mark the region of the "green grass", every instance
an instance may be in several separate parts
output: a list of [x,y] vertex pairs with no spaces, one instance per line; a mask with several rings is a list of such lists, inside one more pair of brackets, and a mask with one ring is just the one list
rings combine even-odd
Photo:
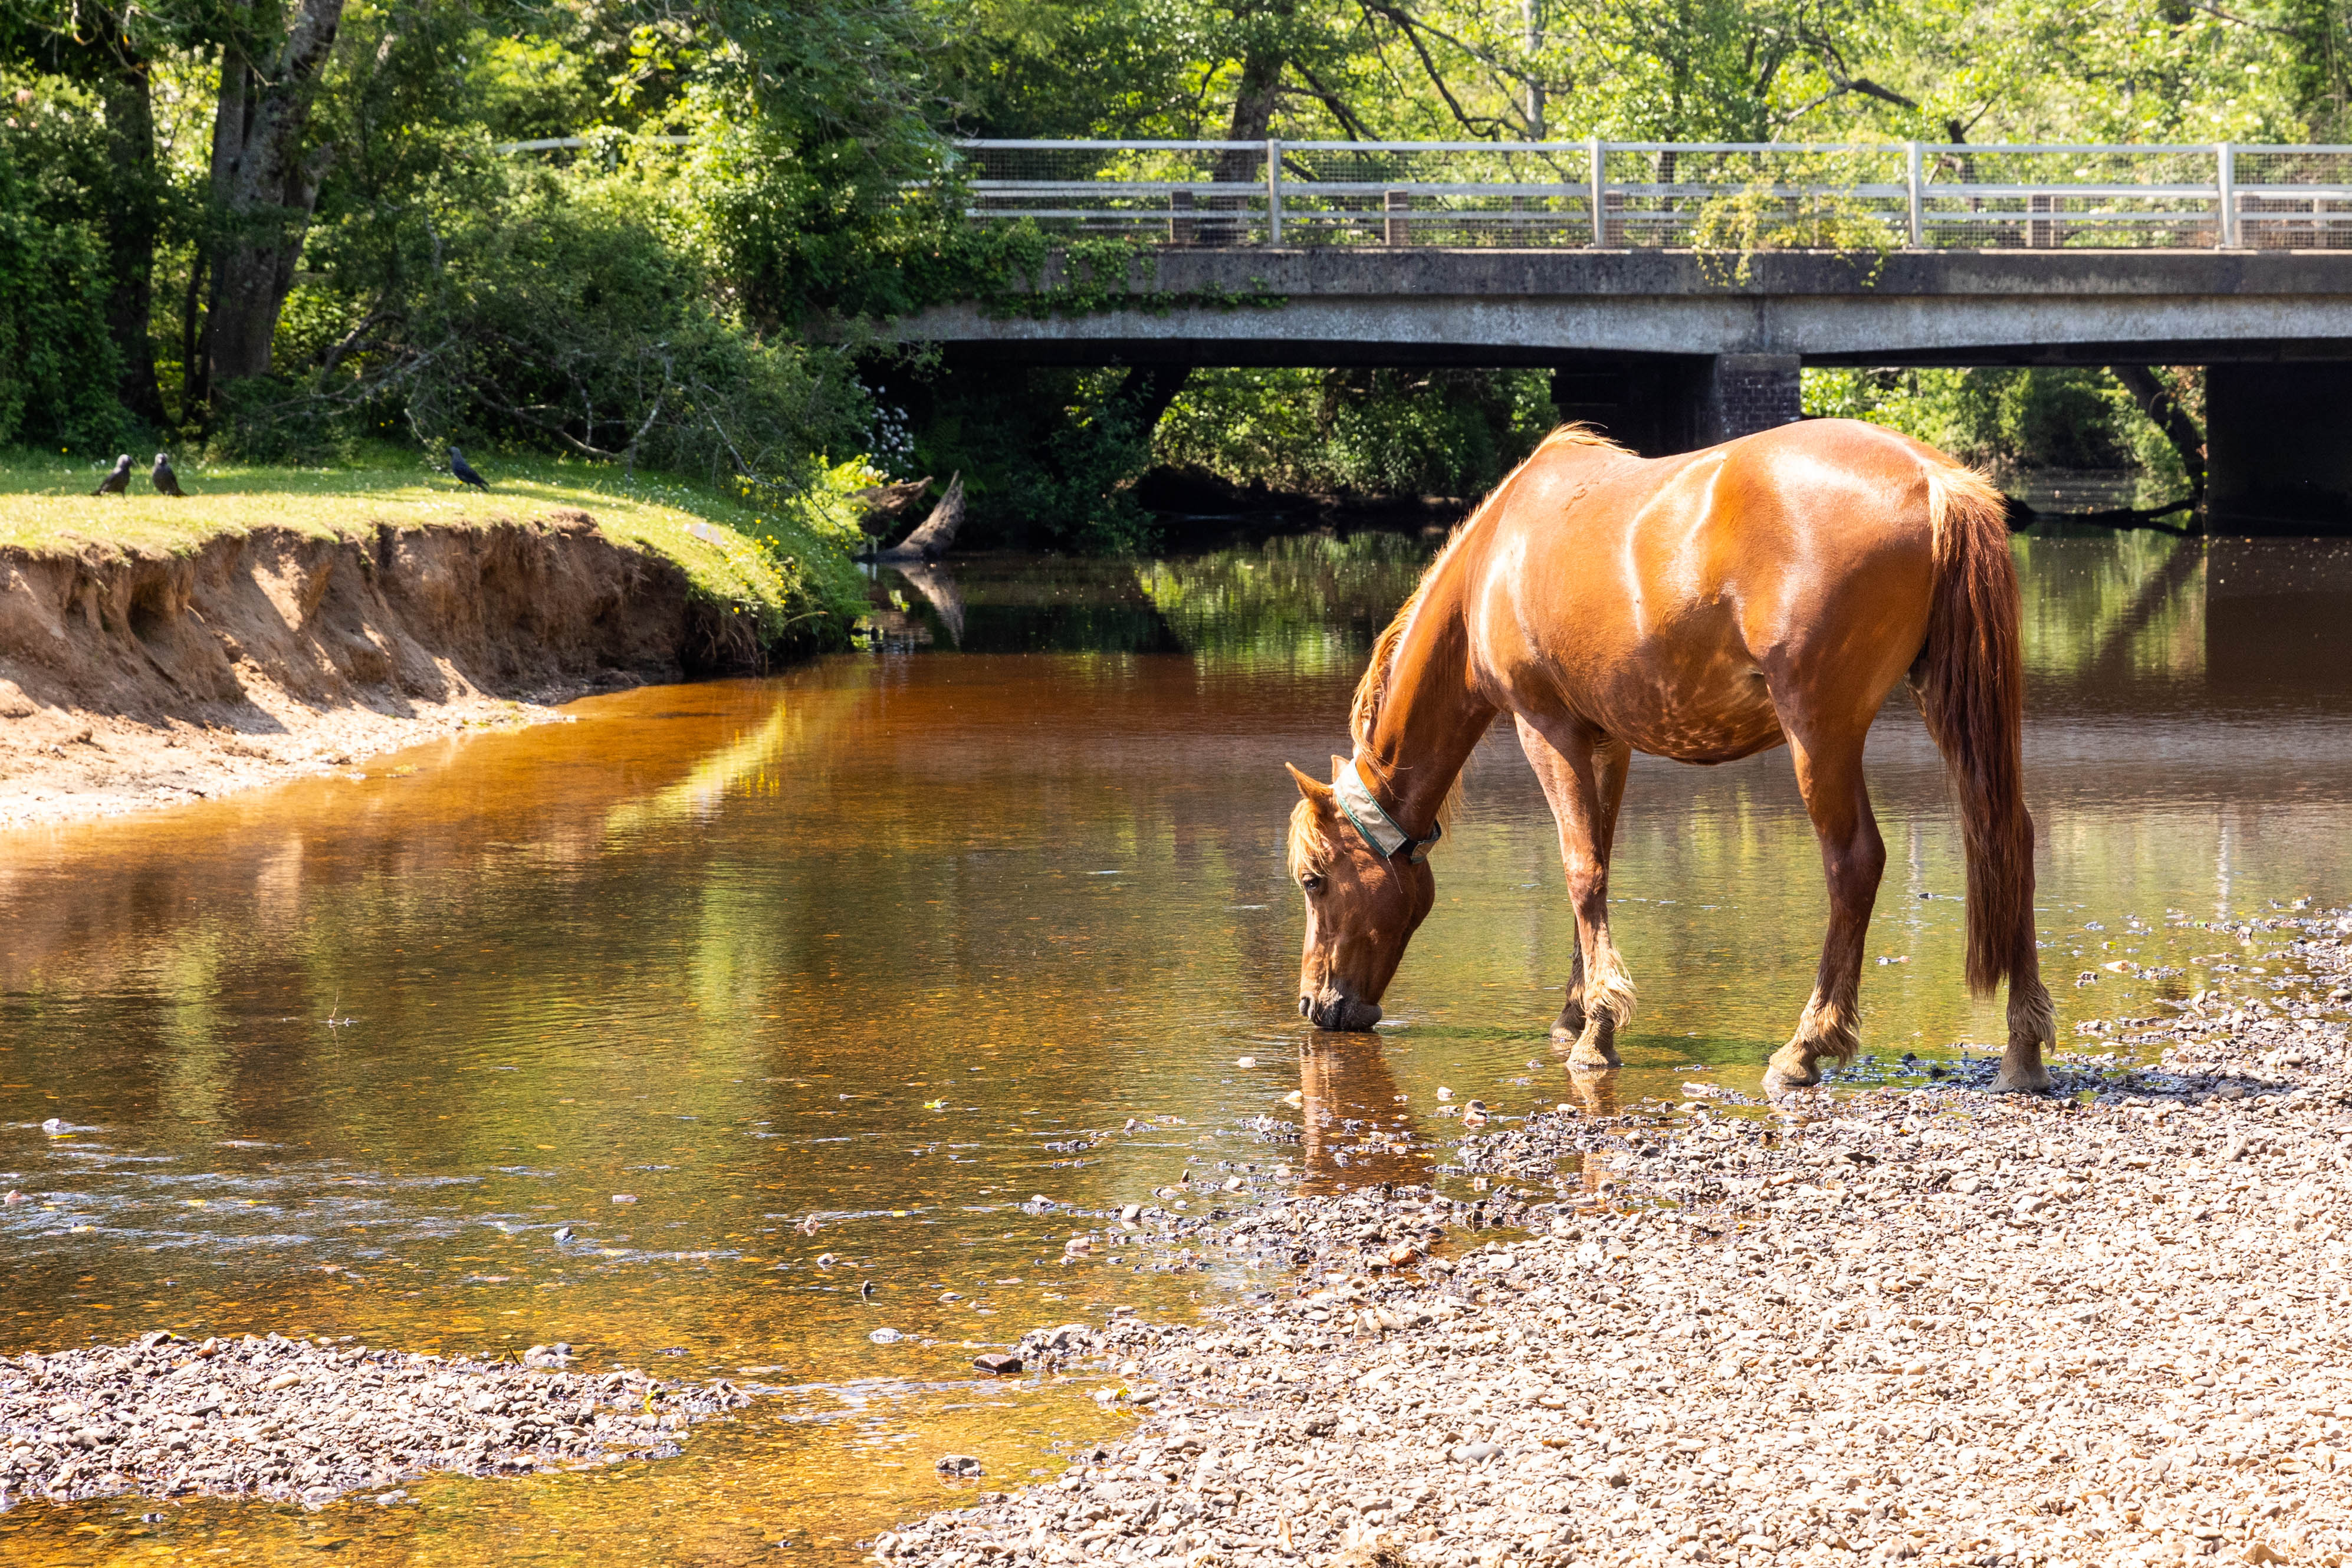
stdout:
[[754,507],[749,495],[642,469],[631,479],[616,467],[537,455],[474,456],[492,492],[467,491],[411,451],[387,445],[370,449],[351,464],[312,467],[175,464],[186,498],[157,496],[147,479],[148,455],[136,455],[129,496],[99,497],[89,495],[112,463],[91,456],[17,449],[0,452],[0,546],[41,553],[188,553],[215,538],[274,527],[320,538],[356,534],[386,523],[396,528],[526,522],[561,509],[587,512],[609,538],[645,549],[678,564],[697,594],[760,615],[774,642],[823,643],[825,629],[862,612],[863,591],[851,555],[859,537],[844,497],[850,480],[839,479],[781,507]]

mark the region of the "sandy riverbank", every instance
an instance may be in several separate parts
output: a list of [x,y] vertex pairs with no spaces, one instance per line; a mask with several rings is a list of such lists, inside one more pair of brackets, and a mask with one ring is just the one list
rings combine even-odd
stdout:
[[[2345,1217],[2352,1212],[2352,921],[2335,915],[2269,922],[2289,943],[2281,989],[2116,1023],[2116,1031],[2165,1051],[2155,1070],[2076,1057],[2061,1074],[2068,1100],[1988,1096],[1989,1057],[1931,1088],[1802,1096],[1771,1117],[1543,1115],[1463,1146],[1467,1169],[1487,1175],[1511,1236],[1451,1260],[1415,1258],[1436,1227],[1465,1217],[1417,1190],[1297,1198],[1239,1222],[1242,1243],[1292,1248],[1304,1277],[1271,1302],[1226,1312],[1200,1327],[1126,1330],[1129,1386],[1152,1403],[1139,1429],[1047,1484],[905,1526],[873,1544],[879,1562],[942,1567],[1112,1563],[1383,1564],[1969,1563],[2343,1563],[2352,1556],[2352,1300]],[[1559,1155],[1582,1155],[1587,1189],[1564,1197],[1543,1191]]]

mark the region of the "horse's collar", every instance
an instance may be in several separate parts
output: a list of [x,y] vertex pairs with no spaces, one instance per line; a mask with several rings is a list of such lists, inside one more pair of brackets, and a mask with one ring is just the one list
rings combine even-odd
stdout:
[[1342,810],[1376,853],[1386,859],[1401,859],[1415,864],[1423,861],[1430,848],[1443,836],[1442,825],[1434,823],[1427,837],[1416,838],[1402,828],[1381,804],[1360,773],[1359,763],[1353,758],[1339,769],[1333,791]]

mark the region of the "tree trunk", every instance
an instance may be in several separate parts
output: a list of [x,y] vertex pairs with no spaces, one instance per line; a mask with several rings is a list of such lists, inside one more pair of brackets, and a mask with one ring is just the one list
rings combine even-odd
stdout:
[[[1263,143],[1268,137],[1286,61],[1278,43],[1262,36],[1254,37],[1246,47],[1225,140]],[[1239,149],[1218,153],[1213,178],[1221,183],[1264,183],[1265,159],[1263,150]],[[1202,225],[1212,244],[1236,244],[1243,238],[1238,224]],[[1246,210],[1248,199],[1230,196],[1215,199],[1213,206]],[[1288,2],[1270,8],[1275,14],[1286,18],[1296,6]]]
[[165,416],[156,376],[152,337],[153,266],[162,217],[161,186],[156,163],[149,62],[124,44],[119,25],[110,44],[114,51],[102,84],[104,110],[114,168],[111,198],[104,218],[111,283],[107,308],[109,331],[121,357],[117,397],[135,416],[160,426]]
[[1121,382],[1118,396],[1127,403],[1140,436],[1148,444],[1164,414],[1188,382],[1192,366],[1159,364],[1132,366]]
[[2156,424],[2180,458],[2191,487],[2191,502],[2201,505],[2207,480],[2205,434],[2171,391],[2147,366],[2110,366],[2111,372],[2131,392],[2143,413]]
[[326,162],[326,149],[307,155],[303,144],[310,104],[337,36],[343,0],[298,0],[284,44],[267,69],[257,69],[225,50],[213,152],[213,199],[217,223],[212,255],[213,302],[206,325],[208,374],[212,389],[236,379],[268,373],[275,328],[291,283]]
[[950,549],[964,518],[964,493],[960,471],[956,472],[941,499],[924,522],[896,546],[877,553],[877,559],[887,560],[933,559]]

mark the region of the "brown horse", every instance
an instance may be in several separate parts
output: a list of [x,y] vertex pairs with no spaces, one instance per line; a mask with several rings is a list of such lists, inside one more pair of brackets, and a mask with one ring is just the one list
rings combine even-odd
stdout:
[[1364,1030],[1435,892],[1427,862],[1462,768],[1494,719],[1508,712],[1557,817],[1580,946],[1553,1036],[1574,1040],[1573,1066],[1615,1066],[1614,1036],[1632,1018],[1633,989],[1608,933],[1606,898],[1611,844],[1632,751],[1710,765],[1787,743],[1821,848],[1832,907],[1815,987],[1791,1040],[1770,1058],[1768,1086],[1817,1083],[1822,1056],[1849,1061],[1858,1047],[1857,993],[1865,933],[1885,859],[1861,766],[1866,732],[1895,682],[1906,674],[1956,785],[1967,854],[1969,983],[1979,995],[2008,980],[2008,1040],[1997,1088],[2042,1090],[2054,1009],[2039,976],[2032,912],[2032,825],[2021,797],[2020,596],[1999,491],[1934,448],[1864,423],[1820,420],[1785,426],[1698,452],[1648,461],[1572,426],[1551,434],[1458,528],[1376,645],[1350,712],[1356,756],[1334,760],[1330,785],[1290,768],[1303,799],[1292,815],[1288,861],[1307,904],[1298,1008],[1319,1029]]

